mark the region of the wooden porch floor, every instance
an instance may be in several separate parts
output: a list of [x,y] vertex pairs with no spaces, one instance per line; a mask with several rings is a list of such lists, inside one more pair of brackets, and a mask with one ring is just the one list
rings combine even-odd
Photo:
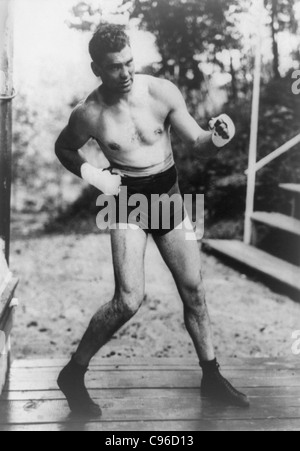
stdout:
[[110,362],[98,360],[94,362],[88,375],[88,386],[94,399],[98,400],[103,410],[103,417],[98,421],[85,421],[70,416],[67,404],[56,385],[57,374],[64,364],[63,360],[39,360],[15,361],[12,367],[8,383],[0,401],[0,431],[190,431],[285,431],[300,430],[300,357],[290,362],[257,359],[244,361],[235,361],[223,367],[223,374],[251,397],[252,407],[249,411],[233,408],[217,407],[207,400],[200,397],[200,386],[201,374],[195,361],[159,359],[155,360],[127,360]]

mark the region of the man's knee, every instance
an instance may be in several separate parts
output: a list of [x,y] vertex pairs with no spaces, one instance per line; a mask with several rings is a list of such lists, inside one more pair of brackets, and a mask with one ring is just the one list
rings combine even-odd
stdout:
[[203,283],[201,277],[193,279],[187,278],[181,285],[181,290],[183,293],[185,300],[185,305],[190,308],[198,308],[200,306],[205,304],[205,291]]
[[119,290],[118,294],[116,295],[115,300],[118,309],[124,317],[129,318],[133,317],[139,310],[141,306],[144,299],[144,290],[136,288],[134,289]]

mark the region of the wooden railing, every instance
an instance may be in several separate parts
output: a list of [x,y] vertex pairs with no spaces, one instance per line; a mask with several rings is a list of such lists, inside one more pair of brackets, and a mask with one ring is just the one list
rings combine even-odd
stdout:
[[251,216],[253,213],[256,182],[256,172],[254,168],[257,161],[257,145],[258,137],[259,115],[260,93],[261,70],[262,64],[262,44],[263,40],[262,31],[263,26],[262,23],[262,18],[264,7],[264,0],[257,0],[255,4],[256,6],[256,23],[257,29],[255,30],[256,40],[255,63],[254,79],[252,104],[251,125],[249,156],[248,167],[249,169],[247,186],[246,205],[244,236],[244,240],[245,244],[251,244],[252,227]]
[[10,338],[13,322],[13,317],[14,307],[16,307],[18,303],[14,296],[18,282],[9,270],[3,252],[4,243],[0,239],[0,395],[4,387],[8,371],[9,371],[11,355]]
[[[245,244],[250,244],[252,235],[252,216],[254,212],[254,203],[256,180],[256,176],[257,172],[281,156],[290,151],[297,145],[300,144],[300,134],[299,134],[273,152],[262,159],[258,162],[252,159],[252,162],[248,169],[245,173],[248,177],[247,201],[246,204],[245,225],[245,229],[244,240]],[[253,152],[256,160],[257,153],[255,148]],[[251,147],[250,150],[251,153]]]
[[295,137],[261,160],[262,161],[257,162],[257,152],[259,117],[260,95],[261,71],[262,64],[263,22],[264,0],[256,0],[255,4],[256,10],[256,24],[257,28],[255,33],[256,37],[255,65],[253,91],[251,122],[251,128],[249,152],[248,170],[245,172],[248,178],[247,183],[246,210],[245,215],[244,242],[246,245],[250,245],[252,240],[252,218],[254,211],[254,205],[256,185],[256,173],[265,166],[290,150],[300,143],[300,134]]
[[5,254],[6,260],[9,264],[10,221],[10,208],[11,186],[12,130],[12,101],[15,96],[15,91],[13,87],[13,53],[12,0],[1,0],[0,3],[0,237],[5,243]]
[[[256,173],[264,167],[273,161],[291,150],[298,144],[300,144],[300,134],[299,134],[286,143],[270,154],[268,155],[258,162],[257,162],[253,168],[254,169]],[[244,174],[248,175],[249,171],[248,169]]]
[[11,175],[12,135],[12,101],[15,95],[12,72],[13,63],[12,0],[0,0],[0,393],[2,391],[10,365],[10,336],[12,328],[14,307],[17,303],[14,298],[14,294],[18,283],[9,270],[10,220]]

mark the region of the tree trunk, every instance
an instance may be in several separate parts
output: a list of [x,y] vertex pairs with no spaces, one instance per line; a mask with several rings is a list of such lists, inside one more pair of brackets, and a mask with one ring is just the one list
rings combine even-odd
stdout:
[[280,77],[279,66],[279,51],[277,38],[278,32],[278,0],[272,0],[272,10],[271,19],[272,17],[271,24],[272,39],[273,55],[273,71],[275,79],[279,79],[281,76]]
[[232,93],[234,102],[236,102],[238,98],[237,80],[235,70],[233,64],[233,59],[231,55],[230,56],[230,71],[232,79],[231,83],[232,89]]
[[11,97],[13,93],[12,61],[13,45],[12,35],[11,4],[11,0],[1,0],[0,5],[0,237],[5,243],[5,256],[8,263],[9,259],[10,223],[11,176],[11,158],[12,136],[12,114]]

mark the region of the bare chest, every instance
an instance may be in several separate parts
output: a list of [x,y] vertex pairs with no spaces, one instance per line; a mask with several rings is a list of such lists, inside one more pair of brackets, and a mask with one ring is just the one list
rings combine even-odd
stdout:
[[107,149],[114,152],[125,151],[131,151],[144,146],[153,146],[165,136],[168,131],[168,127],[165,113],[150,105],[137,105],[128,107],[106,109],[102,111],[95,125],[95,137],[99,143]]

